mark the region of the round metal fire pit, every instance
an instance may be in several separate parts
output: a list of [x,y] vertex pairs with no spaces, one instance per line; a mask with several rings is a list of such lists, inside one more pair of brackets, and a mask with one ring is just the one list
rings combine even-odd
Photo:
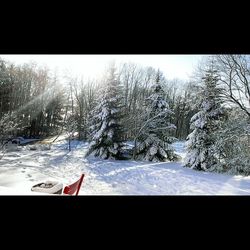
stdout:
[[31,191],[38,192],[46,193],[51,194],[62,194],[63,186],[63,184],[55,181],[47,181],[34,185],[31,189]]

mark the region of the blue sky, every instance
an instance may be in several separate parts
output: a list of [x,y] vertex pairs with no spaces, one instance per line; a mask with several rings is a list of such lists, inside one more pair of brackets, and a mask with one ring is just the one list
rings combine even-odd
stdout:
[[74,75],[81,77],[82,76],[89,78],[101,75],[109,63],[110,62],[115,60],[116,63],[125,62],[131,62],[139,64],[143,66],[151,66],[157,69],[158,68],[162,71],[168,79],[178,78],[180,79],[187,80],[190,75],[191,75],[194,68],[203,55],[0,55],[1,58],[8,60],[17,64],[26,63],[33,61],[40,65],[46,65],[52,70],[56,70],[60,74],[65,74],[66,72],[70,72]]

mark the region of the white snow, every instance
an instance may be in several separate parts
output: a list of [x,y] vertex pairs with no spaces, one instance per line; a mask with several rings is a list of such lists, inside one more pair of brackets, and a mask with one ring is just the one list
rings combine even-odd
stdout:
[[[32,186],[41,182],[50,180],[60,182],[64,185],[71,184],[79,178],[81,173],[85,173],[85,177],[79,195],[250,195],[250,177],[228,175],[196,171],[182,166],[183,162],[171,162],[157,163],[137,161],[132,160],[128,161],[102,160],[91,156],[84,158],[89,143],[80,142],[76,140],[72,141],[72,152],[67,152],[67,141],[62,139],[51,145],[51,150],[43,150],[38,147],[35,151],[29,149],[29,146],[19,146],[19,151],[6,152],[5,156],[0,160],[0,195],[47,195],[49,194],[37,193],[31,191]],[[177,142],[173,144],[176,153],[183,158],[185,154],[184,142]]]

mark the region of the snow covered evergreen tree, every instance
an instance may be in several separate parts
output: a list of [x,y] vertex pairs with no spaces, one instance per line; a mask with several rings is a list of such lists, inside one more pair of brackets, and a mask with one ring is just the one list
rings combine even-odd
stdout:
[[121,93],[121,86],[114,67],[111,67],[108,72],[108,77],[105,83],[104,82],[105,86],[100,91],[100,96],[99,101],[92,113],[90,131],[90,145],[87,154],[88,156],[92,153],[97,157],[105,159],[111,158],[112,159],[119,159],[122,157],[123,139],[122,140],[123,133],[123,129],[120,123],[122,116],[122,107],[121,102],[122,98]]
[[175,129],[175,125],[170,123],[170,117],[173,113],[169,108],[169,106],[165,99],[165,95],[163,87],[161,83],[161,78],[162,76],[158,70],[155,84],[152,86],[153,92],[145,101],[145,106],[146,106],[143,126],[141,128],[138,134],[138,147],[135,142],[136,154],[136,158],[141,160],[154,161],[158,162],[159,161],[174,160],[176,156],[173,151],[171,144],[175,138],[169,135],[169,132],[174,129]]
[[200,170],[214,170],[214,168],[218,163],[218,155],[213,146],[216,140],[215,132],[219,129],[221,123],[221,119],[223,115],[223,110],[221,106],[221,102],[219,96],[220,90],[217,83],[218,81],[218,77],[212,67],[206,71],[205,77],[203,77],[204,81],[204,85],[201,89],[200,95],[201,99],[201,103],[199,109],[200,111],[194,115],[191,119],[191,125],[192,133],[188,135],[186,144],[187,148],[187,155],[185,161],[185,166],[193,169]]

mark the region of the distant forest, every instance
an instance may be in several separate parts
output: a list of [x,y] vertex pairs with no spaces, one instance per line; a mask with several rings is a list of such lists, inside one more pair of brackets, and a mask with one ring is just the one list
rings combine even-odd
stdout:
[[[0,109],[1,133],[4,137],[9,136],[45,137],[50,135],[54,135],[62,130],[66,130],[69,123],[75,123],[75,132],[78,132],[79,139],[87,140],[88,131],[88,119],[93,108],[100,94],[100,90],[106,82],[106,75],[101,79],[94,79],[86,82],[71,76],[66,76],[64,80],[68,84],[61,84],[57,75],[51,73],[49,69],[40,67],[34,64],[26,64],[18,66],[0,59]],[[169,104],[175,115],[171,118],[177,129],[172,134],[179,139],[185,139],[190,132],[189,123],[190,119],[196,111],[195,105],[196,99],[192,82],[184,82],[178,79],[172,80],[166,79],[161,72],[151,67],[142,67],[135,64],[124,64],[119,66],[116,73],[121,87],[124,117],[124,137],[127,141],[133,139],[134,133],[135,122],[140,120],[141,110],[143,108],[145,99],[151,95],[152,91],[151,87],[155,82],[157,72],[161,75],[160,81],[164,87],[165,93],[165,97]]]

